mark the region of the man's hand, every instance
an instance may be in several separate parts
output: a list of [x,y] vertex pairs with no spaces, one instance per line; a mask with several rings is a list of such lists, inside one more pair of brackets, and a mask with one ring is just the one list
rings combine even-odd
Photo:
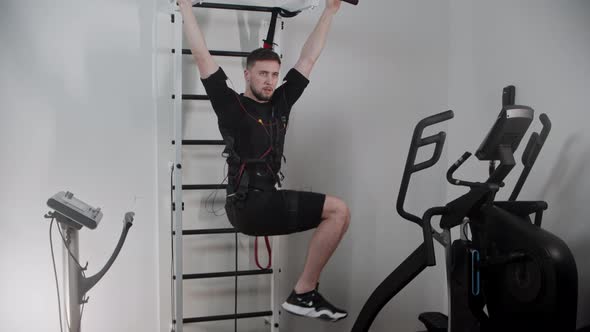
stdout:
[[326,0],[326,5],[325,9],[330,12],[335,14],[339,9],[341,5],[341,0]]
[[183,7],[187,8],[186,7],[190,8],[192,7],[192,3],[191,0],[178,0],[177,2],[179,6],[179,7]]

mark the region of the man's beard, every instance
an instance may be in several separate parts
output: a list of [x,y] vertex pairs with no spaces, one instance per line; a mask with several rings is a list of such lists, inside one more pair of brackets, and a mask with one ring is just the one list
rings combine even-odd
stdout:
[[250,87],[253,95],[259,100],[264,101],[270,101],[272,94],[269,96],[268,97],[263,95],[262,92],[263,91],[256,91],[252,85]]

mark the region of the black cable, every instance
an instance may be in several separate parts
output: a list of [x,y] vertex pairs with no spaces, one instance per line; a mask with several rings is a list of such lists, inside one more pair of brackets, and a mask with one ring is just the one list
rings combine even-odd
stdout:
[[[58,226],[58,230],[62,239],[62,241],[69,254],[69,255],[77,264],[83,277],[86,278],[85,272],[86,268],[87,267],[82,267],[78,260],[74,257],[70,250],[69,246],[66,241],[61,229]],[[82,316],[85,302],[88,301],[88,296],[83,302],[80,317],[80,323],[82,320]],[[68,330],[71,331],[71,327],[69,324],[69,318],[66,310],[66,321],[68,326]],[[70,305],[71,307],[71,302]]]
[[61,309],[61,300],[60,295],[58,278],[56,268],[54,253],[52,238],[52,227],[54,222],[54,218],[53,217],[50,223],[49,234],[52,261],[53,265],[55,279],[56,283],[56,287],[58,300],[58,309],[60,325],[60,331],[63,332],[63,325]]
[[[58,231],[61,237],[64,246],[67,250],[69,255],[77,264],[83,277],[86,278],[85,272],[86,268],[87,267],[82,267],[78,260],[73,256],[61,229],[58,226]],[[69,319],[68,315],[67,310],[65,312],[68,331],[71,331],[71,327],[69,323]],[[86,298],[83,303],[80,317],[80,321],[81,323],[84,305],[88,298]],[[70,306],[72,305],[70,302]]]
[[80,269],[83,276],[85,277],[85,272],[86,268],[83,268],[79,262],[73,255],[70,250],[66,240],[60,228],[58,226],[58,230],[62,239],[62,241],[68,252],[70,257],[75,261]]
[[85,304],[87,300],[87,299],[84,301],[83,301],[81,310],[80,315],[80,323],[82,320],[82,318],[84,310]]
[[[207,211],[215,216],[223,216],[227,213],[218,214],[218,212],[224,210],[224,206],[216,210],[215,207],[215,201],[217,197],[218,191],[221,189],[217,189],[212,191],[207,198],[205,202],[205,206]],[[224,178],[220,184],[221,185],[223,185],[228,178],[228,177],[226,169],[227,163],[224,163],[224,174],[226,174],[225,178]],[[213,196],[211,205],[211,209],[210,210],[208,206],[211,199],[211,196]]]

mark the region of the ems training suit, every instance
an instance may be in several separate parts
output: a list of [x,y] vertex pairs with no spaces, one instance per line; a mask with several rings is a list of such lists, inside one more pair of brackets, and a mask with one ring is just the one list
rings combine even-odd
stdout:
[[226,84],[227,76],[220,67],[215,73],[202,81],[218,119],[218,125],[226,146],[223,155],[227,157],[228,173],[227,199],[225,207],[229,221],[239,232],[252,236],[281,235],[304,231],[317,227],[321,221],[321,216],[325,199],[325,194],[287,190],[276,190],[275,185],[280,183],[282,175],[280,171],[283,154],[284,141],[291,109],[293,105],[299,98],[310,81],[295,69],[291,69],[285,77],[282,85],[276,89],[270,101],[265,103],[261,103],[237,93]]

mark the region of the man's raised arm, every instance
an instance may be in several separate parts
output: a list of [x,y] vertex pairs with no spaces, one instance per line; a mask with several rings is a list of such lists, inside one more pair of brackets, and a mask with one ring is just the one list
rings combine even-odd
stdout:
[[217,63],[215,62],[208,49],[203,35],[197,23],[197,21],[192,10],[192,5],[191,0],[180,0],[178,1],[184,24],[184,32],[189,43],[193,58],[194,58],[199,70],[201,79],[209,78],[208,77],[217,71],[219,67]]
[[319,57],[325,45],[327,37],[333,18],[339,9],[341,4],[341,0],[326,0],[326,6],[315,28],[306,41],[301,52],[300,57],[294,67],[297,70],[307,78],[309,78],[312,68]]

